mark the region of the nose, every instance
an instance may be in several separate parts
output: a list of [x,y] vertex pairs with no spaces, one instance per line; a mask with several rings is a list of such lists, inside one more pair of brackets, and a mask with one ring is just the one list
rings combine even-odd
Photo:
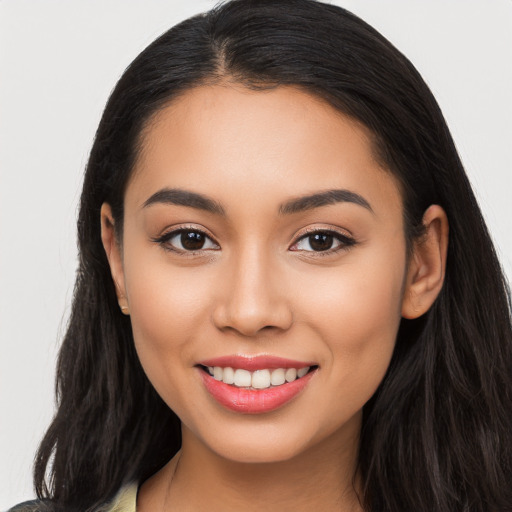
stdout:
[[277,264],[272,264],[270,258],[263,256],[259,250],[247,251],[228,264],[221,284],[222,296],[215,306],[213,314],[213,321],[216,327],[223,331],[235,331],[244,336],[253,337],[263,332],[279,331],[286,331],[292,325],[293,317],[290,299]]

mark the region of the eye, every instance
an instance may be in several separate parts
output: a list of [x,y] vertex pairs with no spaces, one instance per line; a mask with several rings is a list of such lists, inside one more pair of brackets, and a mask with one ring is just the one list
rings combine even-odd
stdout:
[[316,230],[301,237],[290,249],[297,251],[320,252],[332,252],[353,246],[356,243],[354,239],[336,232],[325,230]]
[[154,241],[162,245],[165,249],[180,252],[194,252],[203,250],[218,249],[220,247],[207,235],[203,231],[195,229],[185,229],[181,228],[181,229],[171,231],[156,239]]

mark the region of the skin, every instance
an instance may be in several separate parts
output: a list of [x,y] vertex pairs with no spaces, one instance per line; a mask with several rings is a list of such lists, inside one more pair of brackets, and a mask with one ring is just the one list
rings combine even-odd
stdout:
[[[177,467],[177,457],[141,487],[136,510],[280,510],[359,510],[355,473],[362,408],[378,387],[389,365],[401,317],[416,318],[428,310],[442,287],[449,227],[443,209],[434,205],[425,212],[426,237],[414,244],[412,257],[407,258],[401,194],[395,178],[374,160],[369,130],[311,95],[290,86],[255,92],[233,83],[193,88],[159,112],[144,134],[144,147],[126,191],[122,247],[116,240],[109,204],[102,207],[102,237],[123,312],[131,315],[135,344],[141,362],[155,389],[182,420],[183,444]],[[254,415],[236,413],[219,405],[205,390],[196,364],[203,359],[234,354],[250,356],[268,354],[318,364],[317,372],[302,393],[276,411]],[[364,197],[371,209],[351,202],[340,202],[290,214],[279,214],[279,206],[289,200],[332,189],[345,189]],[[165,188],[179,188],[208,196],[223,207],[225,216],[182,205],[158,203],[143,207],[150,196]],[[183,227],[203,231],[213,240],[196,252],[169,250],[179,237],[161,242],[162,235]],[[333,251],[313,251],[308,237],[310,230],[329,230],[356,242],[349,246],[334,239]]]

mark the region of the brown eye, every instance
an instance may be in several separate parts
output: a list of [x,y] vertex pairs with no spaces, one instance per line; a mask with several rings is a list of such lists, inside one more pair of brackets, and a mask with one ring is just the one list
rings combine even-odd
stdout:
[[331,234],[323,233],[318,233],[308,237],[310,247],[315,251],[324,251],[332,248],[334,238]]
[[195,231],[182,231],[180,240],[182,247],[186,250],[194,251],[202,249],[205,243],[206,237],[202,233]]
[[310,252],[321,252],[334,251],[355,245],[355,240],[339,233],[328,231],[317,231],[303,237],[291,247],[291,250]]
[[220,248],[210,237],[200,230],[192,229],[178,229],[153,240],[159,244],[164,248],[179,253],[192,252],[213,249],[218,250]]

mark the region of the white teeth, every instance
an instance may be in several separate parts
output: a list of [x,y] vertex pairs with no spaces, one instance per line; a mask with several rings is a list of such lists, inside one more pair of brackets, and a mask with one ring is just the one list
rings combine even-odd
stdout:
[[269,388],[271,383],[270,375],[270,371],[265,369],[266,370],[258,370],[252,373],[252,387],[256,389],[262,389]]
[[276,369],[272,371],[271,378],[271,383],[273,386],[277,386],[285,383],[285,370],[281,368],[280,369]]
[[223,382],[227,384],[233,384],[234,382],[234,372],[233,368],[229,367],[225,367],[223,373]]
[[243,369],[237,369],[234,374],[234,385],[238,387],[250,387],[252,379],[251,372],[248,371]]
[[309,367],[305,367],[298,370],[297,371],[297,377],[300,378],[307,374],[309,370]]
[[252,372],[242,369],[234,369],[230,367],[223,368],[221,367],[207,367],[209,374],[215,379],[224,383],[238,387],[258,389],[265,389],[271,386],[278,386],[287,382],[291,382],[306,375],[309,371],[310,367],[304,367],[297,370],[296,368],[288,368],[286,369],[280,368],[272,370],[266,369],[257,370]]
[[286,381],[289,382],[290,382],[294,381],[297,377],[297,370],[294,368],[289,368],[286,370],[285,377]]

